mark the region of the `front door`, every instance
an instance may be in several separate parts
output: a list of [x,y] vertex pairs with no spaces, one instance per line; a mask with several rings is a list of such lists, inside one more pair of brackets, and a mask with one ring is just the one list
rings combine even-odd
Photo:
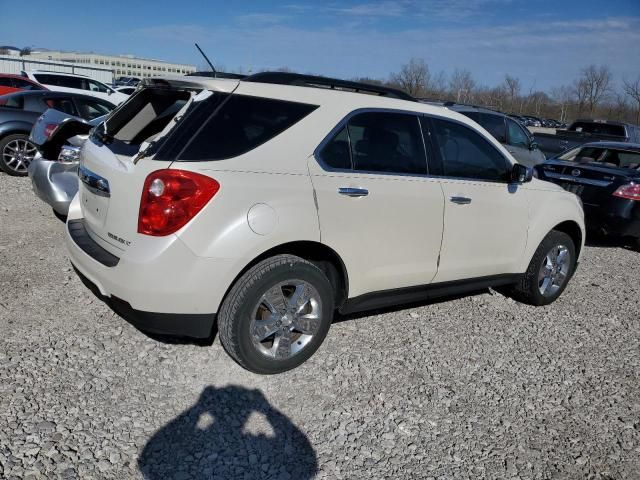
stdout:
[[344,261],[349,272],[349,298],[376,291],[429,284],[437,273],[437,262],[441,244],[444,201],[439,179],[427,177],[427,165],[419,118],[414,114],[370,111],[353,115],[309,160],[309,169],[317,201],[322,242],[336,251]]

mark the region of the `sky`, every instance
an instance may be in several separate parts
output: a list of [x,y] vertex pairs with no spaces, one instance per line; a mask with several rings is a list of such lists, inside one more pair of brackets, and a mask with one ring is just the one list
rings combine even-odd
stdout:
[[314,2],[305,0],[236,2],[230,1],[156,0],[149,2],[110,0],[106,2],[31,0],[20,5],[19,14],[0,17],[0,45],[29,46],[110,54],[126,54],[205,66],[204,62],[193,45],[197,41],[219,70],[248,72],[286,67],[298,72],[348,78],[365,77],[385,79],[413,57],[425,59],[432,72],[449,74],[457,68],[470,70],[479,85],[495,86],[508,74],[520,78],[524,90],[545,90],[572,82],[588,64],[609,65],[616,83],[640,76],[640,0],[427,0]]

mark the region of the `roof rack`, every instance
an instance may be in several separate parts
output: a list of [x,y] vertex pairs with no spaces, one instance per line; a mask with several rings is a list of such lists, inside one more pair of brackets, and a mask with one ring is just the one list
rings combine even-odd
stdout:
[[186,76],[195,76],[215,78],[238,79],[242,79],[246,78],[246,75],[233,73],[224,72],[216,71],[217,72],[211,71],[195,71],[197,72],[192,72],[185,75]]
[[328,89],[353,91],[359,93],[364,93],[410,101],[417,101],[414,97],[401,90],[387,87],[357,82],[318,76],[308,75],[286,72],[261,72],[244,78],[244,81],[310,87],[324,88]]

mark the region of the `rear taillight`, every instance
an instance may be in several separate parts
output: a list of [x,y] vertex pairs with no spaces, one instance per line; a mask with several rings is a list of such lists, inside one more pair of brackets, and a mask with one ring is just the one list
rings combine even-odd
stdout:
[[138,223],[138,233],[155,236],[164,236],[175,232],[185,225],[203,208],[220,189],[220,184],[212,178],[197,173],[181,170],[166,169],[153,172],[145,180],[141,199]]
[[628,184],[620,187],[612,194],[618,197],[632,200],[636,200],[640,201],[640,184]]
[[53,134],[58,126],[58,124],[55,124],[50,123],[46,124],[44,129],[44,133],[47,139],[50,139]]

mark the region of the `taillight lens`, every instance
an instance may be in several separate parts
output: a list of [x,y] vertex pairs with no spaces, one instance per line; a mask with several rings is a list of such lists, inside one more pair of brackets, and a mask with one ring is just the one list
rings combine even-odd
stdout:
[[47,139],[50,139],[52,135],[58,126],[58,124],[55,124],[50,123],[46,124],[44,129],[44,133]]
[[138,233],[155,236],[164,236],[175,232],[189,222],[211,199],[220,190],[220,184],[212,178],[197,173],[181,170],[166,169],[153,172],[145,180],[141,199],[138,224]]
[[640,201],[640,184],[628,184],[620,187],[612,194],[618,197],[632,200],[636,200]]

